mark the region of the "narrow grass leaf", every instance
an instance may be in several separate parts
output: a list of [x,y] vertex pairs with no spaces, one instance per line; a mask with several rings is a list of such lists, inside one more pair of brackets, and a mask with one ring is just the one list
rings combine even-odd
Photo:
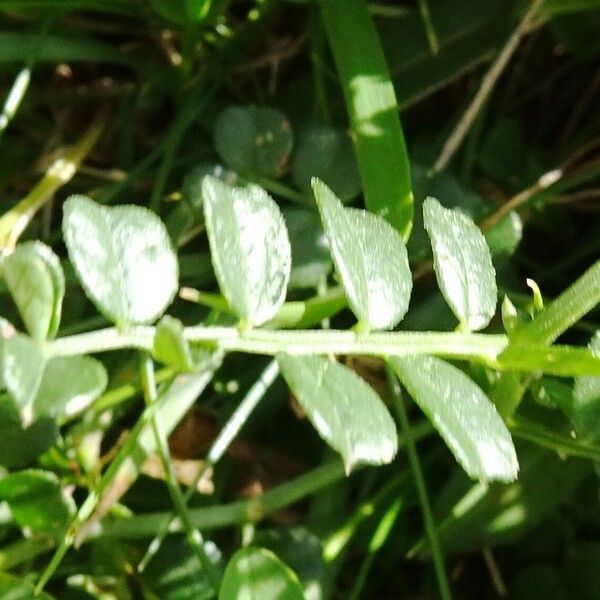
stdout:
[[245,600],[276,598],[283,600],[304,600],[304,594],[300,583],[295,573],[272,552],[264,548],[254,547],[247,547],[236,552],[230,560],[225,571],[219,596],[219,600],[230,600],[234,599]]
[[394,422],[384,404],[372,388],[353,371],[340,364],[318,356],[293,356],[283,353],[276,355],[283,376],[313,425],[323,439],[342,456],[347,473],[358,463],[383,464],[390,463],[397,451],[397,434]]
[[217,119],[214,136],[215,147],[222,160],[230,167],[238,171],[270,176],[282,176],[287,169],[293,142],[293,134],[289,121],[281,111],[270,107],[242,106],[231,106],[223,111]]
[[19,245],[12,254],[5,257],[2,262],[2,274],[20,313],[29,334],[36,340],[42,340],[55,335],[59,326],[65,289],[65,278],[58,258],[49,247],[37,240]]
[[[338,0],[317,0],[333,53],[344,92],[361,176],[367,209],[383,217],[397,229],[406,241],[412,226],[412,196],[408,155],[400,122],[394,89],[378,35],[364,0],[345,0],[342,11]],[[360,51],[356,48],[360,41]]]
[[203,182],[204,213],[215,273],[224,296],[243,321],[250,325],[260,325],[274,316],[284,301],[291,268],[291,248],[284,220],[279,208],[269,195],[256,185],[243,188],[231,187],[208,175]]
[[515,449],[509,432],[494,406],[479,387],[460,370],[442,360],[428,356],[390,357],[390,365],[408,391],[439,432],[459,463],[470,477],[481,480],[513,481],[517,478],[518,464]]
[[101,206],[84,196],[75,195],[68,198],[64,205],[63,233],[70,259],[87,295],[107,318],[116,323],[148,323],[157,319],[171,302],[176,292],[178,284],[178,264],[165,226],[153,212],[139,206],[122,206],[111,208]]
[[489,249],[483,235],[476,225],[467,217],[455,210],[445,209],[435,198],[427,198],[423,205],[424,224],[431,241],[434,259],[434,268],[439,286],[448,304],[460,322],[462,329],[475,331],[486,326],[494,315],[497,301],[497,290],[494,270]]
[[397,231],[380,217],[358,209],[345,208],[328,187],[322,181],[314,180],[313,189],[336,268],[347,295],[350,306],[361,324],[372,329],[386,329],[394,327],[407,312],[412,288],[412,281],[405,244]]
[[106,370],[98,360],[85,356],[75,356],[71,357],[58,357],[50,359],[46,364],[40,385],[33,403],[33,414],[35,418],[46,417],[60,418],[69,417],[82,412],[97,398],[104,392],[108,381]]

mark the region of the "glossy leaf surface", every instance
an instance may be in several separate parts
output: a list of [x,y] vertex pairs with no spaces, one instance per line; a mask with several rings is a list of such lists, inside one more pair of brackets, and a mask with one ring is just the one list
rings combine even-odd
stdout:
[[373,329],[388,329],[394,327],[402,318],[408,309],[412,285],[412,280],[405,246],[397,231],[380,217],[361,210],[343,207],[341,203],[323,182],[314,179],[313,189],[336,268],[347,295],[350,306],[361,324]]
[[111,208],[102,207],[85,196],[72,196],[64,203],[63,233],[71,261],[87,295],[107,318],[118,323],[148,323],[157,319],[171,302],[178,287],[178,271],[177,260],[165,227],[154,213],[142,207],[128,205]]
[[490,252],[483,235],[477,226],[468,218],[459,212],[442,207],[438,201],[433,198],[427,198],[423,204],[424,224],[431,240],[437,281],[446,300],[464,329],[474,331],[485,327],[494,315],[497,301],[497,291],[494,268],[492,264]]
[[397,451],[397,434],[394,422],[383,402],[371,387],[353,371],[340,364],[318,356],[293,356],[286,354],[278,354],[277,359],[283,376],[311,422],[322,438],[333,448],[341,454],[348,473],[358,463],[381,464],[390,463]]
[[271,598],[279,600],[304,600],[304,595],[299,580],[292,570],[286,565],[271,551],[263,548],[248,547],[240,550],[233,555],[226,568],[219,595],[219,600],[255,600]]
[[390,357],[390,365],[408,391],[439,432],[457,460],[470,477],[482,480],[512,481],[517,478],[518,464],[511,436],[495,407],[479,387],[460,370],[442,360],[427,356]]
[[203,190],[205,218],[214,269],[223,294],[231,306],[242,319],[251,325],[259,325],[273,317],[284,301],[291,268],[291,248],[283,217],[278,207],[266,192],[255,186],[240,188],[229,187],[211,176],[204,179]]

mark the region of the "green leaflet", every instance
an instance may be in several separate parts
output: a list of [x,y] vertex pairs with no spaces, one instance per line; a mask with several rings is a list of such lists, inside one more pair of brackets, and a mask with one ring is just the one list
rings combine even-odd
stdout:
[[72,357],[58,357],[50,359],[46,364],[42,378],[35,398],[33,402],[33,414],[35,418],[44,417],[51,417],[56,418],[69,417],[82,412],[97,398],[104,392],[108,381],[108,377],[104,365],[97,360],[87,356],[74,356]]
[[219,600],[255,600],[271,598],[281,600],[303,600],[304,596],[301,585],[295,573],[272,552],[264,548],[248,547],[236,552],[229,561],[225,571],[219,596]]
[[70,259],[87,295],[107,318],[119,324],[148,323],[157,319],[171,302],[178,287],[178,265],[165,226],[153,212],[138,206],[103,207],[84,196],[72,196],[64,202],[63,233]]
[[373,329],[386,329],[394,327],[407,312],[412,288],[412,282],[406,248],[399,234],[382,218],[358,209],[345,208],[325,184],[315,179],[313,183],[313,189],[336,268],[347,295],[350,305],[360,324]]
[[217,119],[214,136],[215,148],[225,164],[238,171],[268,176],[280,176],[286,171],[293,142],[293,136],[291,126],[285,115],[275,108],[250,106],[231,106],[223,111]]
[[43,340],[56,334],[60,321],[62,309],[62,303],[65,291],[65,278],[58,258],[49,247],[38,241],[22,243],[13,252],[2,260],[2,274],[20,313],[27,330],[34,339]]
[[459,321],[463,329],[473,331],[485,327],[494,315],[497,301],[497,291],[494,268],[492,264],[490,252],[482,233],[472,221],[458,211],[444,208],[433,198],[427,198],[423,205],[424,225],[431,239],[436,277],[443,295]]
[[155,359],[166,365],[173,366],[182,371],[190,371],[193,367],[193,359],[189,345],[183,336],[183,325],[178,319],[165,315],[157,324],[153,345],[153,349],[152,353]]
[[390,365],[416,402],[432,422],[460,464],[470,477],[482,480],[512,481],[517,478],[518,464],[513,443],[509,432],[494,406],[476,384],[457,368],[439,359],[427,356],[390,357]]
[[57,475],[53,473],[40,470],[30,469],[8,474],[0,482],[0,500],[6,501],[17,524],[21,527],[28,527],[34,532],[44,534],[60,540],[63,536],[76,509],[73,499],[62,492]]
[[224,296],[243,321],[250,325],[260,325],[273,317],[284,302],[291,266],[291,252],[289,240],[283,217],[276,203],[260,187],[233,188],[210,176],[204,178],[203,189],[205,220],[211,251],[211,256],[216,276]]
[[[579,438],[586,440],[598,441],[600,438],[600,377],[586,376],[581,376],[575,379],[572,395],[572,405],[570,409],[570,416]],[[589,347],[593,352],[600,353],[600,331],[597,331],[590,342]]]
[[280,353],[277,358],[283,376],[313,425],[323,439],[333,448],[341,454],[348,473],[358,463],[381,464],[390,463],[397,451],[397,434],[394,422],[382,401],[372,388],[353,371],[340,364],[318,356],[292,356],[288,354]]
[[361,180],[351,139],[346,131],[322,124],[308,127],[299,133],[292,159],[291,168],[292,177],[297,187],[306,192],[310,192],[312,178],[317,177],[330,187],[337,197],[346,202],[353,200],[361,191]]

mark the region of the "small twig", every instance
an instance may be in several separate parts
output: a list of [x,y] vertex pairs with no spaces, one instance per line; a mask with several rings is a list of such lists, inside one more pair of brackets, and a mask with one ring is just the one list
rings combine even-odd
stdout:
[[508,40],[500,53],[485,75],[478,91],[460,120],[445,143],[439,157],[433,167],[433,172],[438,173],[445,169],[462,143],[477,115],[485,103],[522,39],[531,30],[531,26],[544,0],[534,0],[523,18]]

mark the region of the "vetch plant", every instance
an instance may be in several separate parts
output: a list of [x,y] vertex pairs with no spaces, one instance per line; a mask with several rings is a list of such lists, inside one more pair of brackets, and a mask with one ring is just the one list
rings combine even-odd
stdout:
[[[80,413],[102,394],[108,380],[103,366],[87,354],[132,348],[140,352],[141,376],[147,407],[127,441],[71,522],[72,502],[69,498],[52,530],[64,532],[54,558],[38,584],[40,590],[73,542],[80,543],[116,500],[114,481],[135,475],[146,455],[158,449],[181,526],[216,591],[220,584],[219,567],[188,513],[185,498],[175,481],[166,436],[200,390],[207,385],[225,353],[240,352],[270,355],[276,359],[270,368],[270,382],[279,370],[318,435],[342,457],[346,474],[361,464],[390,464],[399,449],[398,432],[385,400],[353,370],[333,358],[337,355],[367,355],[381,359],[431,421],[467,475],[480,481],[514,481],[518,475],[518,456],[504,420],[479,386],[462,370],[443,359],[468,360],[499,373],[531,372],[584,377],[600,376],[600,359],[592,349],[547,345],[589,306],[565,308],[562,296],[535,317],[506,334],[471,333],[486,326],[494,316],[497,292],[489,250],[478,228],[466,216],[444,208],[432,197],[423,204],[425,227],[431,239],[436,276],[444,296],[458,319],[458,332],[423,332],[393,331],[409,308],[412,283],[405,244],[396,230],[382,218],[359,209],[345,207],[321,180],[313,180],[313,191],[340,285],[357,322],[350,330],[310,329],[321,320],[340,310],[341,303],[303,303],[303,329],[279,329],[294,303],[284,303],[293,259],[284,218],[274,200],[258,186],[232,187],[208,175],[201,184],[205,221],[215,273],[224,298],[214,304],[238,318],[237,325],[185,325],[165,314],[179,285],[176,256],[164,225],[152,212],[133,206],[106,208],[83,196],[72,196],[64,203],[63,230],[70,261],[87,296],[115,327],[55,338],[66,288],[60,262],[48,247],[36,242],[22,244],[2,260],[3,275],[29,334],[21,333],[5,320],[2,326],[2,383],[25,428],[46,417],[61,421]],[[267,551],[234,556],[225,573],[224,587],[238,585],[235,565],[265,561],[291,589],[298,585]],[[216,442],[209,464],[214,465],[255,407],[260,396],[252,396],[231,419]],[[600,263],[574,284],[597,301]],[[169,387],[156,387],[155,360],[185,377]],[[17,516],[20,509],[9,479],[4,479],[0,494]],[[31,471],[26,483],[34,485],[57,486],[56,481]],[[21,522],[35,529],[35,513],[25,512]],[[528,341],[526,331],[547,331],[547,336]]]

